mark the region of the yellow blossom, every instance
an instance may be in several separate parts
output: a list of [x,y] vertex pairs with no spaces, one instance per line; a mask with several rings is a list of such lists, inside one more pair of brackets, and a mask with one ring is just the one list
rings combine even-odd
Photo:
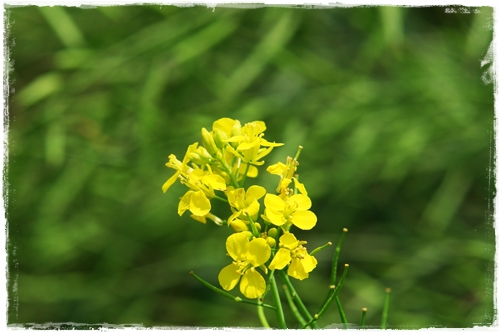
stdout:
[[178,208],[178,213],[181,217],[185,211],[189,209],[194,216],[203,216],[208,214],[211,208],[210,199],[216,197],[214,190],[218,190],[222,191],[226,190],[226,184],[224,179],[220,176],[212,173],[210,167],[207,165],[208,170],[196,169],[189,170],[187,173],[181,173],[181,182],[190,188],[190,189],[180,200]]
[[274,147],[280,146],[284,145],[281,143],[269,142],[263,138],[264,132],[266,128],[265,123],[261,121],[256,121],[245,124],[241,129],[241,135],[235,135],[224,141],[238,144],[235,150],[230,144],[227,147],[229,151],[244,162],[256,165],[261,165],[265,163],[259,160],[269,154]]
[[306,243],[305,241],[298,241],[292,233],[286,233],[280,237],[280,247],[269,266],[269,269],[273,270],[277,269],[280,270],[284,268],[289,264],[288,271],[288,275],[297,279],[302,280],[308,277],[310,272],[316,267],[317,263],[316,258],[308,254],[307,249],[302,245]]
[[292,224],[303,230],[309,230],[313,228],[317,222],[317,218],[315,214],[309,210],[312,204],[310,198],[304,194],[297,194],[290,196],[281,197],[273,194],[266,194],[264,201],[266,208],[264,214],[266,219],[273,224],[277,226],[283,226],[281,225],[289,226]]
[[289,190],[287,190],[290,184],[293,180],[295,186],[301,193],[306,195],[308,194],[306,190],[304,185],[298,181],[296,177],[294,177],[298,164],[297,160],[288,156],[286,164],[279,162],[268,167],[267,171],[272,174],[279,175],[280,177],[280,181],[276,190],[276,192],[284,195],[288,194]]
[[227,197],[233,213],[228,220],[228,225],[230,225],[234,222],[241,220],[245,223],[249,223],[247,215],[247,212],[254,222],[258,216],[260,205],[258,201],[261,198],[266,194],[266,190],[262,186],[254,185],[249,187],[247,191],[242,188],[235,189],[230,186],[226,192]]
[[266,283],[263,277],[255,268],[264,264],[269,258],[271,254],[271,250],[265,239],[261,238],[255,238],[250,241],[252,234],[246,230],[241,232],[233,234],[228,237],[226,243],[226,248],[229,254],[234,261],[220,271],[218,278],[219,282],[223,289],[228,291],[233,289],[239,282],[241,293],[248,298],[254,299],[262,296],[266,288]]
[[186,172],[191,169],[187,164],[189,162],[191,153],[195,152],[198,145],[197,142],[188,147],[187,151],[184,157],[182,162],[178,160],[174,154],[169,155],[169,162],[165,163],[167,167],[177,170],[173,176],[171,177],[163,184],[162,189],[164,193],[169,189],[171,185],[175,182],[181,173],[182,172]]

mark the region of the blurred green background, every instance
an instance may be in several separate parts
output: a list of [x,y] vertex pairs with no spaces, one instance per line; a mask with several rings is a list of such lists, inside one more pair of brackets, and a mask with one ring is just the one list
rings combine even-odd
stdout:
[[[349,322],[359,323],[362,307],[368,307],[367,325],[379,326],[385,287],[393,288],[389,320],[390,328],[467,327],[492,324],[494,318],[493,297],[495,236],[492,201],[495,194],[494,174],[493,87],[487,65],[480,67],[492,39],[492,8],[475,8],[476,13],[447,13],[444,7],[412,8],[394,7],[320,8],[220,8],[148,5],[81,8],[59,7],[7,7],[7,29],[11,63],[6,174],[9,270],[9,324],[60,322],[125,324],[138,322],[146,326],[259,326],[255,308],[217,296],[188,275],[191,270],[216,285],[218,271],[228,263],[224,243],[231,230],[177,216],[177,203],[185,189],[177,183],[164,195],[160,187],[174,172],[164,166],[172,152],[181,158],[189,144],[200,140],[200,129],[225,116],[245,121],[262,120],[267,123],[266,140],[286,143],[267,157],[266,166],[294,154],[299,143],[305,147],[300,159],[300,178],[308,188],[319,223],[312,231],[299,233],[311,249],[330,241],[336,243],[344,226],[349,229],[339,264],[350,263],[349,274],[340,296]],[[327,289],[333,247],[318,254],[319,265],[309,279],[294,284],[311,311],[316,313]],[[319,321],[322,328],[341,321],[334,307]],[[272,192],[278,179],[262,171],[258,182]],[[288,327],[298,327],[292,319]],[[271,324],[277,323],[269,312]]]

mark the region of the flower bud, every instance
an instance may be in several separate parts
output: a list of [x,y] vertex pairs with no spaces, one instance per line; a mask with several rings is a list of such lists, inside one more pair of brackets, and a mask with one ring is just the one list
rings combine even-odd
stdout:
[[266,241],[269,245],[271,248],[275,246],[276,242],[276,240],[272,237],[268,237],[267,236]]
[[213,133],[214,133],[213,137],[216,145],[219,149],[223,149],[227,144],[227,143],[223,141],[227,139],[227,137],[226,133],[218,129],[214,129]]
[[277,238],[278,234],[278,230],[275,228],[270,228],[267,233],[268,235],[269,236],[275,239]]
[[242,134],[241,129],[241,123],[237,120],[235,120],[233,127],[231,130],[231,134],[230,132],[231,137],[234,136],[240,135]]
[[203,165],[207,163],[208,162],[204,162],[200,155],[194,152],[192,152],[188,154],[190,160],[196,164]]
[[210,155],[214,156],[219,149],[217,147],[214,141],[213,135],[204,128],[203,127],[201,132],[202,136],[202,143],[205,148],[209,153]]
[[261,231],[261,227],[260,223],[256,222],[254,224],[258,232],[259,231],[260,232]]
[[248,226],[242,221],[240,220],[235,220],[231,222],[230,226],[237,232],[245,231],[249,230]]

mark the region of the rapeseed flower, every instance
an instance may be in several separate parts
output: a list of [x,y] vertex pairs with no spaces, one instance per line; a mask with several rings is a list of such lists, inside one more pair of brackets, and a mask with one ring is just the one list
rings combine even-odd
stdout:
[[249,224],[247,213],[254,222],[258,216],[260,205],[258,201],[261,198],[267,193],[264,187],[255,185],[249,187],[246,191],[242,188],[235,189],[230,186],[226,192],[227,197],[233,213],[228,220],[228,225],[230,225],[234,222],[239,220],[244,222],[245,224]]
[[263,295],[266,288],[266,283],[263,277],[255,268],[265,264],[271,255],[271,250],[265,239],[261,238],[254,238],[250,241],[252,234],[246,230],[241,232],[233,234],[228,237],[226,243],[226,248],[229,255],[234,261],[219,272],[218,279],[220,284],[224,290],[231,291],[239,282],[241,293],[249,299],[254,299]]
[[182,162],[178,160],[174,154],[169,155],[169,162],[165,163],[167,167],[177,170],[173,176],[171,177],[163,184],[162,189],[164,193],[175,183],[179,176],[183,172],[187,172],[193,168],[188,167],[187,164],[190,160],[190,154],[196,151],[198,146],[197,142],[189,146],[183,159]]
[[298,241],[292,233],[285,233],[280,238],[280,247],[269,266],[270,271],[276,269],[280,270],[284,268],[289,264],[288,271],[288,275],[297,279],[302,280],[308,277],[310,272],[316,267],[317,263],[316,258],[308,254],[307,249],[302,245],[307,243],[304,241]]
[[274,147],[282,146],[283,143],[270,142],[264,139],[263,137],[266,126],[264,122],[260,121],[255,121],[245,124],[241,129],[241,134],[232,136],[225,140],[225,142],[236,143],[237,145],[235,149],[231,145],[226,146],[229,151],[244,162],[255,165],[261,165],[265,162],[259,160],[270,153]]
[[210,199],[216,197],[214,190],[218,190],[222,191],[226,190],[226,185],[225,181],[221,176],[212,173],[210,166],[207,165],[208,170],[196,169],[188,170],[188,173],[181,173],[180,177],[183,184],[184,184],[191,189],[181,198],[178,207],[178,213],[181,217],[185,211],[189,209],[194,216],[204,216],[208,214],[211,208]]
[[309,210],[312,204],[310,198],[304,194],[297,194],[290,196],[281,197],[273,194],[266,194],[264,201],[266,207],[263,218],[277,226],[284,226],[288,229],[292,224],[303,230],[309,230],[313,228],[317,222],[317,218],[315,214]]

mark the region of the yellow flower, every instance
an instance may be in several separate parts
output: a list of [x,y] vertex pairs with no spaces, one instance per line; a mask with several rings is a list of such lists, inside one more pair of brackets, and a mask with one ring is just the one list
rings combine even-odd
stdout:
[[308,254],[306,248],[301,246],[307,242],[303,241],[298,241],[292,233],[286,233],[280,237],[280,248],[274,257],[269,267],[270,270],[281,269],[285,268],[289,263],[288,275],[297,279],[302,280],[308,277],[310,272],[316,267],[317,263],[316,258]]
[[220,176],[212,173],[209,165],[207,165],[208,170],[196,169],[188,170],[188,173],[181,173],[181,182],[190,188],[190,189],[181,199],[178,206],[178,213],[181,217],[185,211],[189,209],[193,215],[201,217],[207,215],[211,209],[211,205],[209,199],[214,198],[215,194],[214,190],[218,190],[222,191],[226,190],[226,184],[224,179]]
[[230,225],[234,222],[241,220],[248,225],[249,222],[246,213],[251,217],[253,221],[256,221],[260,209],[260,205],[258,201],[261,198],[266,194],[266,190],[262,186],[254,185],[250,186],[246,192],[243,188],[233,189],[230,186],[226,192],[226,195],[229,203],[232,208],[233,214],[229,217],[228,221],[228,225]]
[[296,177],[294,177],[298,164],[297,160],[288,156],[286,165],[280,162],[276,163],[278,164],[270,165],[267,169],[267,171],[272,174],[279,175],[280,177],[280,181],[276,190],[276,192],[285,195],[289,194],[290,190],[288,190],[288,187],[293,180],[295,186],[301,193],[306,195],[308,194],[306,190],[304,185],[298,181]]
[[309,230],[313,228],[317,222],[317,218],[315,214],[309,210],[312,204],[310,198],[304,194],[296,194],[289,197],[285,195],[284,200],[282,197],[272,194],[266,194],[264,201],[266,208],[264,214],[267,220],[277,226],[281,226],[284,225],[289,226],[292,224],[303,230]]
[[218,279],[220,284],[224,290],[230,291],[240,282],[240,292],[249,299],[253,299],[262,296],[266,288],[266,283],[263,277],[255,268],[264,264],[270,258],[271,250],[265,239],[261,238],[255,238],[250,241],[249,240],[252,235],[249,231],[241,231],[243,232],[233,234],[228,237],[226,243],[226,248],[229,254],[234,261],[219,272]]
[[198,144],[197,142],[188,147],[187,151],[184,157],[182,162],[178,160],[174,154],[169,155],[169,162],[165,163],[167,167],[177,170],[173,176],[171,177],[163,184],[162,189],[164,193],[169,189],[171,185],[175,182],[181,173],[182,172],[186,172],[191,169],[187,164],[190,160],[190,154],[196,151]]
[[261,121],[256,121],[245,124],[241,129],[241,134],[233,136],[224,141],[238,144],[235,150],[229,144],[227,147],[230,152],[246,163],[250,163],[256,165],[260,165],[264,164],[264,161],[258,161],[262,158],[269,154],[274,147],[280,146],[284,145],[281,143],[269,142],[262,138],[264,134],[263,133],[266,128],[265,123]]

